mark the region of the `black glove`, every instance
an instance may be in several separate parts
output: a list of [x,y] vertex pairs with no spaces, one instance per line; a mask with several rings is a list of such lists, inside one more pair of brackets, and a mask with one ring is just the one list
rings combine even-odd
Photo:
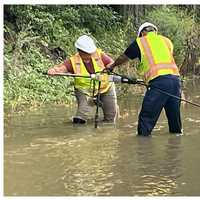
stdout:
[[105,67],[107,68],[104,68],[102,72],[110,74],[108,73],[111,73],[113,70],[113,68],[109,67]]

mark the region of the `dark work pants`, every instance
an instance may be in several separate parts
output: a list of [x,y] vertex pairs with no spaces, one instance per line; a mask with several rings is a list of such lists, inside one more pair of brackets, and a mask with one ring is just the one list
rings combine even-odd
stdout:
[[171,94],[179,97],[181,96],[180,81],[178,77],[174,75],[164,75],[156,78],[149,82],[150,88],[148,88],[144,97],[142,107],[139,115],[138,126],[138,135],[141,135],[146,136],[150,135],[152,130],[156,124],[157,121],[163,108],[165,109],[165,111],[168,121],[169,128],[169,132],[174,133],[181,133],[182,125],[181,126],[180,105],[180,100],[162,93],[157,89],[153,87],[155,87],[159,88]]

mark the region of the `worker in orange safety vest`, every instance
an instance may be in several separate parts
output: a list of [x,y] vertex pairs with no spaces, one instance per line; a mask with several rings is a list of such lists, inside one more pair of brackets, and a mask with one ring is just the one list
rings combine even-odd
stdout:
[[141,110],[139,115],[137,133],[138,131],[138,135],[147,136],[151,135],[151,133],[158,119],[163,108],[164,108],[168,120],[169,130],[170,133],[182,133],[182,128],[180,112],[180,101],[170,96],[160,92],[157,88],[164,91],[176,96],[180,97],[181,95],[179,74],[179,70],[174,60],[173,55],[173,45],[170,39],[157,33],[158,29],[154,24],[148,22],[144,22],[139,28],[138,32],[137,37],[129,46],[122,55],[118,57],[115,61],[106,71],[111,71],[117,66],[127,62],[130,58],[131,59],[139,58],[140,63],[137,68],[137,72],[143,77],[143,79],[149,86],[144,97]]
[[[97,95],[97,92],[100,92],[100,96],[101,106],[103,111],[104,117],[103,122],[115,122],[117,114],[117,100],[115,88],[115,83],[107,81],[102,81],[100,86],[100,90],[98,90],[98,83],[95,84],[95,88],[93,87],[91,79],[80,77],[75,77],[74,86],[75,90],[75,94],[77,102],[77,110],[76,114],[73,118],[73,123],[85,123],[93,118],[93,105],[93,100],[92,95]],[[92,38],[86,35],[82,35],[76,40],[75,45],[77,52],[62,63],[53,67],[48,70],[48,75],[54,75],[57,73],[63,73],[67,72],[73,74],[81,75],[84,76],[88,76],[97,72],[103,71],[104,69],[113,63],[113,59],[101,50],[97,48]]]

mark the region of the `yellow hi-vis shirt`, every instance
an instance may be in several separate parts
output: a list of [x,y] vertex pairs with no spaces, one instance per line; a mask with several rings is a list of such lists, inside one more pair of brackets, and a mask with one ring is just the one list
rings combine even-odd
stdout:
[[142,75],[143,75],[145,81],[148,82],[153,79],[161,75],[164,75],[171,74],[179,76],[179,71],[173,57],[173,45],[171,41],[167,38],[161,35],[158,35],[154,32],[149,32],[146,36],[142,37],[138,37],[136,40],[140,50],[141,54],[141,62],[138,67],[138,72]]
[[[79,54],[80,53],[77,53],[71,57],[70,58],[75,75],[76,74],[84,76],[88,76],[90,75],[87,70]],[[88,78],[76,77],[75,78],[75,88],[80,90],[81,91],[86,94],[91,95],[93,94],[93,89],[92,80]],[[95,73],[98,72],[102,71],[105,67],[102,61],[101,56],[102,51],[99,49],[97,49],[95,53],[91,56],[94,69]],[[108,80],[109,79],[104,78],[106,79],[101,81],[100,90],[100,91],[98,92],[103,93],[107,92],[113,83],[109,83]],[[99,81],[95,81],[95,89],[94,94],[96,95],[98,91],[97,91],[98,89]]]

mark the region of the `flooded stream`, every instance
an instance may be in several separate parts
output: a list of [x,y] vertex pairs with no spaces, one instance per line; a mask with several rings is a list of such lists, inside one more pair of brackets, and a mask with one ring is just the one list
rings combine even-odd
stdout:
[[[95,129],[93,124],[78,126],[73,126],[69,120],[74,111],[74,108],[69,108],[62,105],[56,106],[45,106],[38,110],[28,112],[23,115],[14,114],[7,120],[5,120],[4,133],[4,194],[7,196],[200,196],[200,177],[199,173],[200,163],[200,158],[199,153],[200,147],[200,108],[187,104],[182,104],[182,118],[184,133],[182,136],[173,135],[168,133],[168,127],[165,115],[162,114],[152,134],[152,137],[140,137],[136,136],[137,124],[137,118],[143,98],[141,94],[133,95],[119,100],[119,104],[121,117],[115,126],[112,125],[100,124],[98,129]],[[200,104],[200,81],[190,82],[186,86],[184,93],[186,98]]]

